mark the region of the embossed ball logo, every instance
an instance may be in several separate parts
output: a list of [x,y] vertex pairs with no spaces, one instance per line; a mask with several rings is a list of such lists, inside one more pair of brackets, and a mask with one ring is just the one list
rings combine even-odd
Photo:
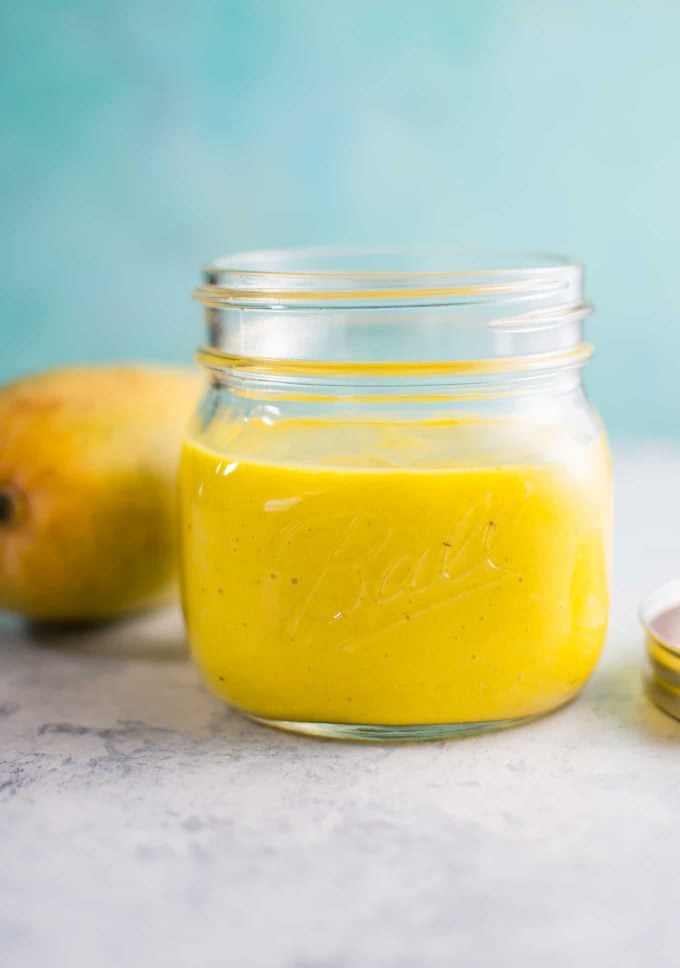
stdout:
[[[432,610],[443,609],[461,597],[479,592],[512,578],[517,582],[517,572],[508,566],[504,548],[507,538],[523,515],[524,503],[514,500],[500,509],[491,491],[452,516],[450,526],[437,535],[406,537],[399,524],[369,513],[312,514],[298,519],[280,531],[275,552],[275,571],[280,574],[290,574],[293,562],[305,561],[306,549],[310,565],[304,582],[296,582],[283,603],[283,635],[292,642],[309,643],[322,625],[325,641],[332,632],[338,648],[350,652],[366,645],[383,631],[410,623]],[[323,558],[316,553],[319,547],[325,548]]]

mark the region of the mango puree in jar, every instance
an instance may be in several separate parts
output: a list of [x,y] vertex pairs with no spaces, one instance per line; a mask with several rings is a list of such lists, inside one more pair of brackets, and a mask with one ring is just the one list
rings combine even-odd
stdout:
[[181,472],[184,608],[194,656],[208,683],[223,699],[260,718],[281,721],[399,725],[498,722],[539,714],[570,700],[592,672],[604,643],[608,611],[607,558],[609,515],[609,465],[605,443],[598,437],[575,441],[556,426],[529,426],[521,421],[343,424],[290,421],[269,426],[249,420],[223,434],[196,435],[185,444]]

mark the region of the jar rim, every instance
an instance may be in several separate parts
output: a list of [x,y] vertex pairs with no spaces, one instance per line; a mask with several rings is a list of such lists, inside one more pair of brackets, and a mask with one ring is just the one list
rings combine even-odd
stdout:
[[325,304],[341,302],[372,304],[382,301],[456,303],[487,302],[496,298],[518,298],[535,296],[555,303],[570,302],[575,287],[581,289],[582,265],[557,255],[508,250],[466,249],[450,245],[424,246],[385,245],[379,246],[350,245],[251,250],[220,257],[205,267],[203,273],[204,284],[193,295],[207,307],[231,304],[321,302]]
[[255,372],[292,365],[319,368],[326,376],[334,366],[363,377],[375,365],[388,378],[393,364],[404,370],[434,368],[453,377],[455,370],[494,373],[573,366],[575,353],[580,363],[590,351],[582,342],[582,322],[592,309],[583,299],[583,267],[559,256],[538,256],[506,251],[486,252],[446,246],[326,246],[313,249],[260,250],[223,257],[204,270],[204,284],[194,295],[204,305],[208,339],[204,361],[210,368],[219,358],[222,366]]

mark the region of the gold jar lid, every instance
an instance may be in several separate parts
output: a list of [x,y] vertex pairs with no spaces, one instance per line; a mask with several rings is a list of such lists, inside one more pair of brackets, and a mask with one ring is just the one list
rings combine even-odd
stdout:
[[640,619],[646,633],[647,661],[646,682],[649,695],[656,705],[676,719],[680,719],[680,580],[676,580],[660,587],[647,596],[642,603],[640,610]]

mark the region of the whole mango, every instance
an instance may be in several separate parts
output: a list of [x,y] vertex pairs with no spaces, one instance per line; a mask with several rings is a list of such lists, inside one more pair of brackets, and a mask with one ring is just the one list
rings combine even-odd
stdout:
[[0,386],[0,607],[40,620],[103,620],[163,602],[177,593],[176,474],[181,437],[202,390],[199,375],[177,368],[122,365],[54,370]]

